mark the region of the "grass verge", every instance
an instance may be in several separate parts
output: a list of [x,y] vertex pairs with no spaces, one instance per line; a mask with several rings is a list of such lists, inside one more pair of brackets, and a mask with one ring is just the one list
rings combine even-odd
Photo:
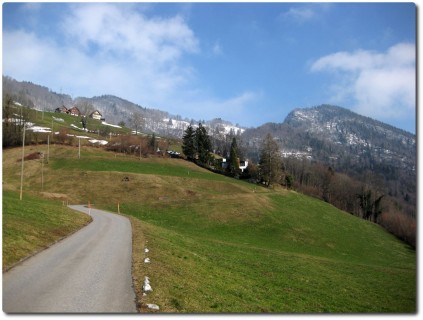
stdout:
[[3,271],[5,271],[23,259],[41,250],[46,248],[64,237],[76,231],[91,221],[91,218],[86,215],[76,212],[62,205],[61,201],[54,201],[43,199],[30,195],[26,195],[21,202],[19,199],[19,194],[16,192],[3,190],[3,212],[2,216],[3,230]]
[[132,232],[132,273],[133,285],[136,296],[136,306],[139,313],[144,309],[142,299],[142,287],[145,273],[144,268],[144,249],[146,245],[141,221],[131,216],[128,216],[131,222]]

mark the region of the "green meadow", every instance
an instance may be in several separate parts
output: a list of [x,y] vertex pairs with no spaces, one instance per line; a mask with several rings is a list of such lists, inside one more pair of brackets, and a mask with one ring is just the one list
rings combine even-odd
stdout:
[[[10,208],[7,217],[3,212],[3,255],[11,240],[4,236],[9,232],[9,222],[22,217],[16,213],[24,207],[23,216],[32,216],[30,207],[50,204],[59,211],[63,209],[63,199],[72,203],[91,203],[100,208],[116,212],[130,216],[133,222],[134,256],[133,278],[139,304],[154,303],[160,305],[160,312],[211,313],[416,313],[416,252],[377,225],[357,218],[321,201],[282,188],[268,189],[212,173],[183,160],[163,158],[138,158],[87,147],[82,148],[81,159],[77,157],[77,147],[50,146],[50,163],[44,166],[43,185],[40,179],[40,163],[35,160],[26,162],[24,193],[25,205],[14,204],[18,193],[20,178],[19,148],[3,151],[3,208]],[[153,292],[143,298],[140,287],[145,276],[149,276]],[[46,146],[33,146],[31,152],[45,150]],[[46,224],[33,221],[34,230]],[[149,256],[151,264],[143,264],[142,259]],[[149,253],[145,255],[143,248],[149,248]]]

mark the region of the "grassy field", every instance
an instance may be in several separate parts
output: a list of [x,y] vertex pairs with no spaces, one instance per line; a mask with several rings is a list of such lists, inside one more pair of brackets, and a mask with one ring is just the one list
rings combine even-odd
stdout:
[[[159,305],[162,312],[249,312],[308,313],[321,312],[416,313],[416,252],[376,225],[357,218],[315,199],[281,189],[271,190],[211,173],[183,160],[155,158],[142,160],[93,148],[83,148],[80,161],[75,147],[52,146],[50,164],[45,166],[43,190],[39,178],[40,163],[28,161],[24,190],[24,196],[28,193],[35,197],[42,192],[65,195],[71,203],[93,203],[97,207],[116,212],[118,203],[122,213],[131,217],[134,231],[134,270],[135,288],[141,303],[154,303]],[[19,182],[19,148],[4,151],[3,162],[4,175],[3,188],[15,192]],[[154,291],[145,297],[140,296],[143,276],[149,276]],[[145,256],[151,258],[151,263],[143,265],[142,261]],[[147,256],[143,250],[146,245],[150,251]]]
[[[51,112],[44,112],[38,111],[31,109],[29,112],[29,121],[33,122],[40,126],[44,126],[50,128],[53,126],[53,130],[56,132],[63,128],[69,129],[69,133],[76,134],[82,134],[87,135],[81,130],[79,130],[70,125],[73,125],[79,128],[82,128],[81,117],[72,116],[67,114]],[[87,117],[87,129],[95,131],[108,127],[112,132],[121,134],[130,133],[131,130],[125,127],[120,128],[103,125],[102,121],[94,119]],[[62,119],[62,121],[58,121],[57,119]]]

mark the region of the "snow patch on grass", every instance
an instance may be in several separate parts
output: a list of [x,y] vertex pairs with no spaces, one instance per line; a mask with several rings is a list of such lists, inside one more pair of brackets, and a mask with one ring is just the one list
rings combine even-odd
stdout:
[[102,124],[105,125],[117,128],[123,128],[121,126],[110,124],[104,121],[102,121]]
[[155,304],[146,304],[147,308],[154,310],[160,310],[159,306]]
[[143,289],[144,293],[152,292],[153,290],[150,284],[149,277],[146,276],[144,280],[144,282]]
[[104,145],[108,144],[108,141],[104,140],[90,139],[92,140],[88,140],[90,143]]

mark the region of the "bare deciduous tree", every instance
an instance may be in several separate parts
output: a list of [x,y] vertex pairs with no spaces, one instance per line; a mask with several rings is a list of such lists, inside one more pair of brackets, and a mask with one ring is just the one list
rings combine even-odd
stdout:
[[82,102],[78,102],[76,106],[80,110],[81,114],[81,115],[85,116],[89,116],[94,110],[95,112],[94,106],[90,103],[86,101],[80,101]]
[[281,156],[278,144],[274,140],[272,136],[269,133],[265,138],[262,143],[260,155],[260,175],[263,182],[268,186],[280,180],[282,165]]
[[143,117],[140,112],[134,112],[130,120],[130,124],[135,130],[135,135],[137,135],[139,131],[141,131],[144,125],[145,121]]

